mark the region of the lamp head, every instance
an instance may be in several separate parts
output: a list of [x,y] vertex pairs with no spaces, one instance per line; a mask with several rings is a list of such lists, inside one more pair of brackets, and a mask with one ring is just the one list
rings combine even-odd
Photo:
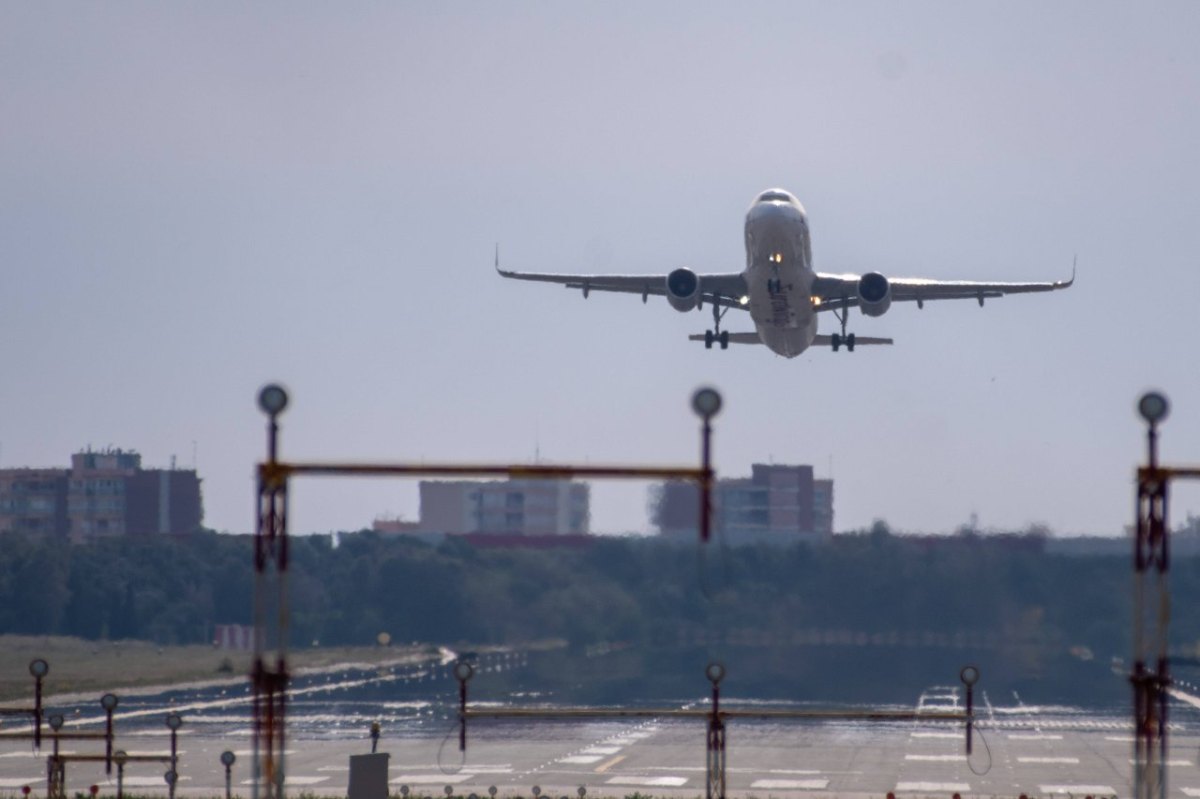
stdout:
[[980,675],[979,670],[975,665],[968,665],[963,667],[960,673],[960,679],[967,687],[971,687],[977,683]]
[[269,416],[276,417],[286,409],[289,399],[287,391],[280,385],[272,382],[261,389],[258,396],[258,403],[261,410]]
[[711,387],[701,387],[695,391],[692,397],[692,410],[704,420],[708,421],[718,413],[722,406],[722,398],[719,392]]
[[1156,391],[1150,391],[1142,395],[1137,406],[1140,416],[1149,424],[1153,426],[1164,420],[1168,416],[1170,408],[1168,399],[1163,393]]

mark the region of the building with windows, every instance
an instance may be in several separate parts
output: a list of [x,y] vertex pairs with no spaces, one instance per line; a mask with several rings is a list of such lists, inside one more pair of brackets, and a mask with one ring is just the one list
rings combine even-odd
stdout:
[[[730,543],[774,542],[787,543],[798,541],[819,542],[827,540],[833,533],[833,480],[816,480],[812,466],[753,464],[750,478],[718,479],[713,492],[713,521],[715,531]],[[665,536],[696,536],[699,520],[699,489],[691,483],[669,482],[653,487],[650,504],[653,522]]]
[[70,469],[0,469],[0,532],[17,532],[83,541],[98,537],[192,533],[201,526],[202,514],[200,482],[195,470],[149,470],[141,468],[141,456],[132,450],[111,449],[97,452],[87,451],[73,454]]
[[561,480],[521,480],[496,481],[423,481],[419,483],[420,517],[416,527],[420,533],[540,536],[587,535],[590,523],[590,493],[588,484]]

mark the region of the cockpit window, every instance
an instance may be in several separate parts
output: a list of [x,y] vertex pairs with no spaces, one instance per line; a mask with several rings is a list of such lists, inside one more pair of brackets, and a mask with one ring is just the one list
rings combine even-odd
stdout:
[[775,191],[768,191],[761,194],[758,199],[760,202],[775,201],[790,202],[791,198],[789,195],[783,192]]

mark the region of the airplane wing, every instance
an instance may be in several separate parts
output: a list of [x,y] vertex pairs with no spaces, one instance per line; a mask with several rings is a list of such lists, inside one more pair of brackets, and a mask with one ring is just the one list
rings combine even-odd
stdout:
[[[981,306],[985,299],[997,298],[1011,294],[1053,291],[1070,287],[1075,280],[1075,271],[1073,266],[1071,278],[1064,281],[1042,282],[1005,282],[949,281],[919,278],[888,278],[892,301],[915,301],[920,308],[926,301],[956,299],[976,299]],[[821,300],[818,310],[833,310],[859,305],[858,284],[861,276],[853,274],[834,275],[818,273],[811,289],[813,295]]]
[[[667,274],[636,275],[531,273],[507,270],[500,268],[497,255],[496,270],[502,277],[514,279],[561,284],[566,288],[581,290],[585,298],[593,291],[598,291],[640,294],[644,303],[649,296],[665,296]],[[739,301],[748,291],[742,273],[726,273],[722,274],[698,274],[701,296],[705,301],[729,307],[744,307]]]

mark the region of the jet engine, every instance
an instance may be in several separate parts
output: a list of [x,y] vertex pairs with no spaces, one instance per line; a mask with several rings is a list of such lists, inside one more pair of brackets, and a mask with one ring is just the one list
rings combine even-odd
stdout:
[[890,308],[891,302],[890,283],[885,276],[877,272],[870,272],[861,276],[857,287],[860,308],[865,315],[872,317],[877,317],[882,315]]
[[678,311],[685,312],[696,308],[700,300],[700,280],[694,272],[687,268],[681,267],[670,272],[666,278],[666,296],[672,307]]

